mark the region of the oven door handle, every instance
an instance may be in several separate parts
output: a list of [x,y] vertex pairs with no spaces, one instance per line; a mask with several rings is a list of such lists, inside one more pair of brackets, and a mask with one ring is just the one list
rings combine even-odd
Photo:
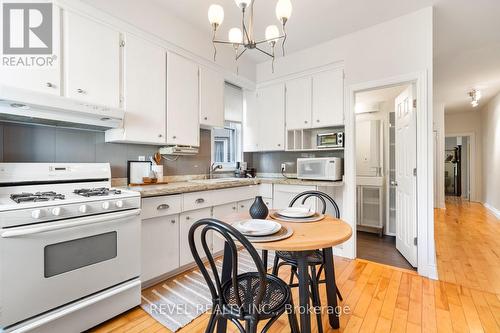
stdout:
[[31,227],[24,227],[4,230],[0,234],[2,238],[10,238],[23,236],[58,230],[82,226],[89,225],[97,223],[102,223],[114,221],[131,217],[139,215],[141,211],[140,209],[134,209],[134,210],[113,214],[113,213],[100,216],[95,216],[82,218],[64,222],[47,225],[42,225]]

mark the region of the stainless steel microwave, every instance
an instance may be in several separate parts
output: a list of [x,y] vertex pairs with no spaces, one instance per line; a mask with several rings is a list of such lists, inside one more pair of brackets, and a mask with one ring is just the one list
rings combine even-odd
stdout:
[[339,132],[318,133],[317,136],[317,148],[321,149],[328,148],[340,148],[344,147],[344,132],[339,131]]

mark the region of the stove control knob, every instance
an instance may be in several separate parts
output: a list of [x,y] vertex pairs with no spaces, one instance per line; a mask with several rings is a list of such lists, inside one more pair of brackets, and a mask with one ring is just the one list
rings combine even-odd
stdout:
[[115,202],[115,206],[118,208],[122,208],[123,206],[123,201],[121,200],[119,200]]
[[42,211],[40,210],[34,210],[31,215],[33,219],[38,219],[42,217]]
[[78,210],[79,210],[79,212],[84,214],[87,213],[88,208],[87,205],[81,205]]
[[109,202],[106,201],[102,203],[102,208],[105,210],[109,209]]
[[59,216],[61,212],[61,208],[60,207],[57,207],[53,208],[51,212],[53,214],[51,215],[58,216]]

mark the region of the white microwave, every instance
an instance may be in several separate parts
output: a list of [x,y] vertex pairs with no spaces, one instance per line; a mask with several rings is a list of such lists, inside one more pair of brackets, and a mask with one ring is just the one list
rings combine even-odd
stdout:
[[321,180],[325,180],[332,181],[342,180],[343,172],[343,162],[342,158],[334,157],[325,157],[321,158],[297,158],[297,179]]

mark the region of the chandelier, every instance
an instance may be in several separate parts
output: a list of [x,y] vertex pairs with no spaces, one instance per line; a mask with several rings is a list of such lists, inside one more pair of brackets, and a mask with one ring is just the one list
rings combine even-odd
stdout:
[[479,104],[479,100],[481,99],[482,95],[481,96],[481,91],[476,89],[471,90],[468,94],[471,99],[471,104],[474,108],[478,106]]
[[[236,5],[242,10],[241,28],[235,27],[231,28],[228,33],[228,40],[217,40],[216,37],[217,30],[224,20],[224,11],[223,7],[217,4],[213,4],[209,7],[208,14],[208,18],[213,30],[212,42],[214,47],[214,62],[216,59],[217,49],[215,44],[225,44],[232,45],[235,53],[235,58],[236,62],[248,49],[254,49],[263,53],[272,58],[272,65],[274,73],[275,47],[278,41],[282,41],[281,45],[283,56],[285,55],[285,43],[287,36],[285,26],[292,13],[292,6],[290,0],[278,0],[276,7],[276,16],[281,24],[281,33],[276,25],[268,25],[265,31],[265,39],[257,40],[254,35],[254,6],[255,0],[235,0]],[[262,44],[268,43],[271,49],[270,53],[262,48]],[[247,22],[247,14],[248,16],[248,25]]]

